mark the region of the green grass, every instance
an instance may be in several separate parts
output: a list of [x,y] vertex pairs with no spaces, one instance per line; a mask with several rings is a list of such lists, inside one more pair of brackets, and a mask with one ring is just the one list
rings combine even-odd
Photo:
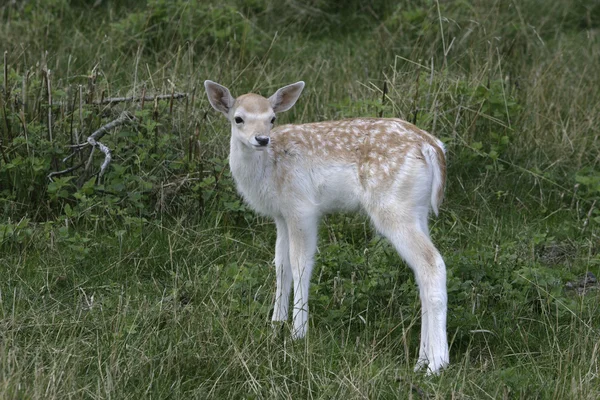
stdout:
[[[53,0],[0,6],[0,40],[7,52],[0,79],[0,398],[486,398],[595,399],[600,397],[600,290],[593,284],[582,294],[568,287],[589,272],[600,275],[599,235],[600,155],[600,82],[594,68],[600,61],[600,8],[593,2],[571,0],[555,5],[533,0],[516,3],[379,1],[368,7],[361,2],[284,2],[227,0],[220,5],[182,1],[102,1],[95,8],[79,1]],[[274,291],[274,225],[241,204],[227,167],[228,126],[210,107],[201,88],[205,78],[230,86],[234,95],[253,90],[267,96],[282,85],[302,79],[308,84],[296,107],[280,117],[281,123],[379,115],[406,118],[441,138],[448,146],[449,180],[440,217],[431,220],[432,236],[448,265],[450,368],[431,378],[412,371],[419,350],[420,308],[413,276],[390,245],[373,231],[364,216],[336,215],[323,220],[311,293],[310,333],[306,339],[292,343],[287,325],[273,330],[269,322]],[[96,154],[91,165],[49,182],[47,174],[76,164],[78,156],[62,163],[77,133],[81,140],[125,110],[135,113],[140,123],[119,128],[101,140],[112,149],[113,161],[102,181],[94,179],[103,158]],[[139,104],[123,103],[111,108],[87,104],[88,97],[170,94],[172,90],[191,94],[182,101]],[[49,138],[46,70],[51,69],[53,139]]]

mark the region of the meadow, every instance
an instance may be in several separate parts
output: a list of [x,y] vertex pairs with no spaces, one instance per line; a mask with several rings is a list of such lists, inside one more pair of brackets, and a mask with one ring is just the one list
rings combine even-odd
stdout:
[[[318,398],[483,399],[600,399],[600,228],[600,73],[600,4],[592,0],[543,1],[441,0],[322,1],[223,0],[218,2],[174,0],[33,0],[0,4],[0,399]],[[273,222],[254,214],[239,198],[228,168],[229,126],[208,104],[202,83],[206,78],[228,86],[234,95],[253,92],[268,96],[281,86],[304,79],[307,86],[295,107],[279,116],[278,123],[301,123],[353,117],[400,117],[440,137],[448,151],[448,180],[440,217],[430,219],[432,236],[448,267],[448,331],[451,365],[437,377],[413,371],[419,346],[420,306],[413,275],[388,242],[375,232],[364,215],[342,214],[326,217],[321,226],[310,297],[309,336],[292,342],[288,326],[274,331],[270,323],[275,286]],[[81,145],[90,135],[121,116],[125,122],[97,139],[111,151],[112,161],[101,175],[104,153]]]

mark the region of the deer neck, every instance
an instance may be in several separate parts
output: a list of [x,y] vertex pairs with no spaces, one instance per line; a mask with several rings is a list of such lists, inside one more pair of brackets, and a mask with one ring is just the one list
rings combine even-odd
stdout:
[[271,183],[272,169],[272,160],[268,149],[261,151],[249,148],[232,135],[230,146],[230,157],[229,161],[232,174],[238,190],[251,207],[260,213],[273,216],[277,213],[275,207],[277,203],[273,197],[273,192]]

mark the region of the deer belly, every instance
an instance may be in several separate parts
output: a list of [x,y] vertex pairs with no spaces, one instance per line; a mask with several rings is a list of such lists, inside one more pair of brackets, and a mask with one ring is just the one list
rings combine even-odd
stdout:
[[356,170],[352,165],[331,167],[316,172],[313,178],[316,184],[315,201],[321,212],[326,213],[337,211],[354,211],[358,209],[360,205],[360,186]]

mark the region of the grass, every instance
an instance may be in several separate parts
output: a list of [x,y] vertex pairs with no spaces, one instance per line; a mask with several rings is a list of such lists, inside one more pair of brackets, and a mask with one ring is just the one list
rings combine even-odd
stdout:
[[[6,48],[6,80],[2,80],[0,186],[0,398],[527,398],[594,399],[599,397],[600,292],[594,283],[579,289],[579,281],[588,271],[600,276],[598,229],[600,91],[592,66],[600,62],[598,7],[592,2],[570,1],[550,6],[535,0],[512,4],[477,2],[377,2],[369,8],[357,1],[292,3],[225,1],[221,6],[182,1],[100,2],[94,9],[76,1],[54,0],[38,8],[35,2],[0,6],[0,41]],[[312,281],[310,332],[306,340],[291,342],[288,327],[270,328],[270,314],[274,291],[274,225],[245,207],[237,195],[227,167],[228,127],[212,110],[200,89],[205,78],[228,85],[235,95],[252,90],[267,95],[280,86],[303,79],[308,85],[296,107],[280,117],[281,122],[307,122],[356,116],[400,116],[444,139],[449,151],[449,181],[440,217],[431,220],[433,238],[448,264],[450,367],[438,377],[412,372],[418,349],[420,310],[413,276],[389,245],[373,231],[363,216],[339,215],[326,218],[321,227],[316,267]],[[102,159],[96,155],[89,170],[79,170],[49,182],[45,175],[71,165],[61,162],[77,132],[81,140],[124,110],[137,114],[139,124],[120,128],[103,138],[114,158],[103,180],[94,181]],[[195,95],[176,103],[120,104],[112,108],[89,105],[85,98],[171,93],[173,89]],[[51,69],[53,141],[48,136],[46,70]]]
[[[460,322],[458,311],[451,312],[452,366],[439,377],[428,378],[412,372],[418,341],[418,309],[414,292],[411,298],[401,297],[396,289],[383,307],[368,306],[364,309],[351,309],[337,316],[335,300],[323,299],[313,292],[313,315],[311,334],[306,341],[291,342],[285,330],[273,333],[268,320],[274,277],[268,263],[269,243],[258,244],[236,238],[220,229],[200,230],[196,227],[151,225],[153,230],[144,241],[123,240],[123,249],[116,238],[94,246],[91,254],[80,261],[69,260],[60,245],[53,249],[46,245],[5,258],[2,267],[6,271],[4,287],[0,308],[3,322],[2,363],[3,397],[34,397],[288,397],[409,397],[413,386],[413,396],[446,397],[553,397],[594,398],[597,394],[597,300],[580,303],[573,314],[559,317],[561,304],[548,304],[548,294],[539,287],[531,296],[539,302],[537,313],[524,304],[489,306],[494,300],[480,299],[469,305],[477,322]],[[264,236],[272,236],[267,227],[258,227]],[[452,308],[468,303],[454,300]]]

